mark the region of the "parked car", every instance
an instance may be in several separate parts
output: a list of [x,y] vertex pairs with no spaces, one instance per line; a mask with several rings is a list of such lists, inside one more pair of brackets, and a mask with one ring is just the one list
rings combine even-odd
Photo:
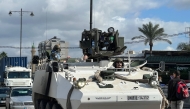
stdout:
[[[186,107],[190,108],[190,96],[188,98],[184,100],[184,107]],[[190,95],[190,83],[187,83],[189,94]]]
[[32,99],[32,87],[12,87],[10,90],[10,92],[7,98],[6,99],[6,109],[34,109],[34,105]]
[[10,88],[8,87],[0,87],[0,104],[3,105],[5,104],[7,93],[8,93]]

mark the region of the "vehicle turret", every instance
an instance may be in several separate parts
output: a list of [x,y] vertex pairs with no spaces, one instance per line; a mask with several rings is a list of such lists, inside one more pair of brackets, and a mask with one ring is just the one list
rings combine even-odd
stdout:
[[92,30],[87,30],[85,29],[82,33],[81,39],[79,43],[81,48],[83,52],[83,55],[87,55],[89,58],[90,59],[94,59],[94,60],[98,59],[99,60],[111,57],[112,56],[123,54],[125,49],[128,47],[124,46],[124,37],[119,37],[119,33],[117,29],[116,32],[113,27],[109,27],[111,28],[108,28],[107,32],[100,30],[96,28],[90,29]]

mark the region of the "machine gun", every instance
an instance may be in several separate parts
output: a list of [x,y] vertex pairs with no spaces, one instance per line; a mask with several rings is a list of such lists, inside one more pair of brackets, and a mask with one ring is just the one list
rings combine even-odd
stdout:
[[83,51],[83,55],[87,55],[89,58],[90,59],[107,59],[112,56],[123,54],[124,50],[128,47],[124,46],[124,37],[119,37],[118,29],[117,32],[116,30],[115,32],[113,27],[109,27],[111,28],[108,28],[108,32],[101,32],[103,31],[96,28],[92,29],[88,31],[89,30],[84,30],[82,33],[81,41],[78,43],[80,43],[80,47]]

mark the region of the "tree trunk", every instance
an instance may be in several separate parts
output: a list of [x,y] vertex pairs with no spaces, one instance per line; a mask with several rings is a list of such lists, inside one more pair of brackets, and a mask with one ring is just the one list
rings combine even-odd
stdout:
[[152,50],[153,44],[149,44],[150,48],[150,56],[152,56]]

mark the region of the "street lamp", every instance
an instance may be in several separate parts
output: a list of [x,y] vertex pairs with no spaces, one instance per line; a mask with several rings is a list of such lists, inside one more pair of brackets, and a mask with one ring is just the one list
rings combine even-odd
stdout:
[[31,11],[22,11],[22,9],[21,7],[21,11],[9,11],[9,15],[12,15],[12,12],[19,12],[21,16],[21,20],[20,31],[20,56],[21,58],[21,54],[22,42],[22,14],[23,12],[28,13],[30,13],[30,16],[34,16],[33,12]]

